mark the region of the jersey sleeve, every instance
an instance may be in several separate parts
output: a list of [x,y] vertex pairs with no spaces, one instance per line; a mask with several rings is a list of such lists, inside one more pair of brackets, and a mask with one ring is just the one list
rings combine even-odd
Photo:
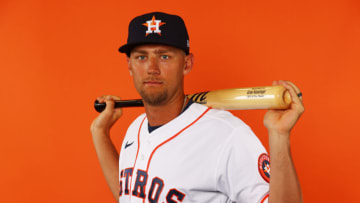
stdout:
[[[260,157],[268,157],[265,149],[259,140],[247,125],[234,129],[231,134],[224,143],[222,151],[220,155],[216,178],[217,190],[228,195],[231,201],[239,203],[244,202],[267,202],[267,198],[269,190],[268,176],[270,175],[270,167],[267,172],[268,174],[263,173],[263,171],[259,170],[265,159],[265,162],[270,160]],[[269,167],[269,165],[265,166]]]

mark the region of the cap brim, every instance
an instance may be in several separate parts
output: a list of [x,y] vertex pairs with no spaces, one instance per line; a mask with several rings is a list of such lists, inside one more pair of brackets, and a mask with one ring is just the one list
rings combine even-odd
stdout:
[[131,50],[137,45],[133,44],[126,44],[124,45],[119,48],[119,52],[122,53],[126,53],[129,57]]
[[127,54],[129,56],[130,56],[131,50],[137,46],[147,44],[159,44],[161,43],[157,43],[151,42],[152,43],[146,42],[138,42],[136,43],[129,43],[124,45],[119,48],[119,52]]
[[137,46],[141,45],[150,44],[157,44],[170,46],[175,47],[182,50],[187,54],[185,55],[189,54],[189,50],[184,50],[184,48],[176,46],[172,44],[156,42],[139,42],[137,43],[129,43],[124,45],[119,48],[119,52],[122,53],[124,53],[128,55],[126,56],[130,56],[131,50]]

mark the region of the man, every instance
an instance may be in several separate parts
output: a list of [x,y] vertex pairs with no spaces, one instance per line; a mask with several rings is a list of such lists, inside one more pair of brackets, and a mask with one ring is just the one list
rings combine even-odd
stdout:
[[130,126],[122,144],[120,157],[109,137],[110,128],[122,115],[121,109],[114,109],[114,100],[120,98],[113,96],[103,96],[98,98],[98,102],[106,102],[106,109],[92,122],[91,131],[96,151],[107,182],[115,198],[121,203],[130,202],[202,202],[206,203],[219,202],[302,202],[301,188],[293,165],[290,150],[290,131],[304,110],[299,89],[290,81],[275,81],[273,85],[282,85],[288,89],[293,101],[290,108],[286,110],[270,110],[265,114],[264,123],[268,130],[271,161],[271,182],[270,178],[270,160],[264,148],[248,126],[228,112],[209,108],[189,101],[184,94],[184,76],[190,72],[193,66],[193,56],[189,51],[189,38],[183,20],[178,16],[155,12],[136,17],[130,22],[128,42],[118,50],[127,54],[128,68],[136,88],[144,102],[145,114],[139,116]]

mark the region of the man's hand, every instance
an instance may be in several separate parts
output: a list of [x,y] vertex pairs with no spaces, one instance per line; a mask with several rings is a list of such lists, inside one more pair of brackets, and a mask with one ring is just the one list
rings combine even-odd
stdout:
[[304,107],[302,101],[302,99],[298,97],[300,90],[299,88],[289,81],[285,81],[279,80],[281,81],[274,81],[272,85],[281,85],[285,87],[289,92],[291,96],[292,102],[289,109],[281,110],[270,110],[265,114],[264,121],[264,126],[268,129],[269,133],[284,134],[289,135],[291,130],[294,126],[301,115],[304,111]]
[[289,81],[283,81],[274,81],[272,85],[283,85],[289,92],[292,99],[289,109],[281,110],[269,110],[265,115],[264,120],[264,124],[268,130],[269,136],[269,142],[271,165],[270,189],[269,196],[269,203],[292,203],[303,202],[301,188],[292,159],[290,147],[290,132],[304,111],[304,107],[301,99],[298,95],[300,92],[299,88]]
[[122,113],[122,109],[118,108],[114,108],[114,104],[115,104],[114,100],[120,100],[120,98],[116,96],[103,96],[96,99],[101,103],[106,103],[106,107],[104,111],[100,113],[100,114],[92,123],[90,129],[92,133],[92,134],[97,133],[104,133],[108,135],[111,128],[117,120],[121,117]]
[[114,96],[103,96],[96,99],[101,103],[106,102],[106,107],[104,111],[93,121],[90,128],[92,135],[93,141],[98,158],[104,174],[105,178],[114,197],[117,203],[118,202],[119,186],[118,180],[119,176],[119,167],[118,163],[119,157],[118,152],[115,147],[110,138],[110,129],[121,116],[122,114],[122,110],[118,108],[116,110],[114,107],[115,101],[113,100],[121,98]]

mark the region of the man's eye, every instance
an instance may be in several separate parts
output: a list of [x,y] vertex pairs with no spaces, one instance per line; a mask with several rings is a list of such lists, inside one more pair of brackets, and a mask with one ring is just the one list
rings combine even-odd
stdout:
[[169,59],[169,56],[167,55],[163,55],[162,54],[161,59]]
[[138,56],[137,55],[137,59],[142,60],[144,60],[146,57],[142,55]]

